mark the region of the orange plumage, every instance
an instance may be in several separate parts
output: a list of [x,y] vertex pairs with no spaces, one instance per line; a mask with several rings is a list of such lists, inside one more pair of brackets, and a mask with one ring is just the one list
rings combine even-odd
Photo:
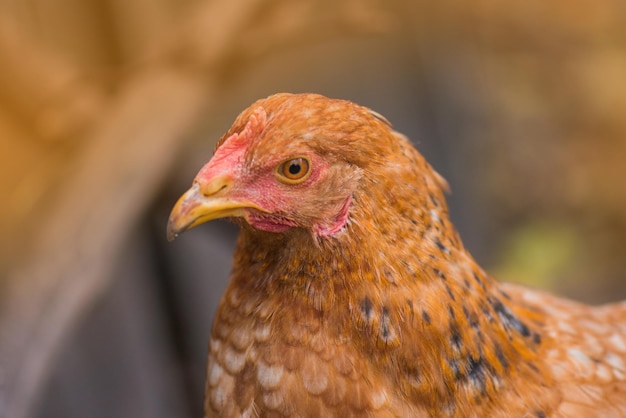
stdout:
[[449,217],[443,193],[447,185],[416,150],[379,115],[357,104],[316,95],[279,94],[258,101],[242,113],[218,144],[214,157],[200,170],[191,189],[175,205],[167,228],[170,238],[213,218],[228,217],[241,225],[231,279],[214,321],[209,351],[205,409],[207,416],[242,417],[352,417],[626,417],[626,303],[593,308],[518,286],[498,283],[480,268],[465,249]]

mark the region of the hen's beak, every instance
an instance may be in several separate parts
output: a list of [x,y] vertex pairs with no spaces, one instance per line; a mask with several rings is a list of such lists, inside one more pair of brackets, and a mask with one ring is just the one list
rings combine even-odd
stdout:
[[208,184],[202,185],[197,182],[179,198],[172,210],[167,225],[167,240],[172,241],[180,234],[210,220],[227,217],[239,217],[244,215],[244,208],[257,208],[249,202],[243,202],[229,198],[225,192],[229,189],[230,183],[226,178],[216,178]]

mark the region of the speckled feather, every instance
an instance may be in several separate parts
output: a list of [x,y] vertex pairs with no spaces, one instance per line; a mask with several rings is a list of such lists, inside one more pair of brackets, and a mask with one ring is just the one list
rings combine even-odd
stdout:
[[[240,218],[235,219],[241,226],[230,282],[218,310],[211,335],[205,405],[207,416],[244,417],[610,417],[626,416],[626,304],[590,307],[533,290],[494,281],[469,255],[450,221],[444,196],[446,183],[402,135],[395,132],[384,118],[364,107],[315,95],[277,95],[258,101],[242,113],[219,143],[217,149],[235,135],[247,133],[243,162],[249,174],[296,155],[314,155],[325,173],[310,183],[283,188],[298,197],[298,203],[271,215],[293,227],[281,233],[259,231]],[[337,222],[337,214],[346,197],[350,198],[346,221],[341,230],[328,235],[320,234],[319,224]],[[275,195],[273,203],[292,202]]]

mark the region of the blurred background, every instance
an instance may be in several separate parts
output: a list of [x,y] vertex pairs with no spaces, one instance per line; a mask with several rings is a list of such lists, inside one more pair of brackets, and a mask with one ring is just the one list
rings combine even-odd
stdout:
[[451,185],[450,211],[467,247],[484,267],[500,280],[519,281],[594,304],[626,299],[626,4],[620,0],[568,0],[509,2],[482,0],[471,2],[396,0],[133,0],[0,0],[0,280],[0,416],[13,418],[82,417],[196,417],[202,414],[206,349],[213,314],[227,279],[237,229],[226,222],[215,222],[191,231],[172,243],[164,241],[167,214],[239,112],[255,100],[279,91],[314,92],[355,101],[383,114],[414,143]]

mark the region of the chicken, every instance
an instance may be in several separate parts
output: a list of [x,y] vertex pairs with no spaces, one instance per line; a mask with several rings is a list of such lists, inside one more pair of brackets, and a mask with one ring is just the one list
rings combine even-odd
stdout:
[[205,416],[242,417],[626,417],[626,303],[592,307],[519,286],[496,282],[470,257],[449,219],[444,193],[448,186],[403,135],[394,131],[388,121],[377,113],[353,103],[311,94],[278,94],[258,101],[243,112],[220,140],[213,157],[198,173],[191,188],[177,201],[167,225],[170,240],[187,230],[215,218],[229,218],[241,226],[229,284],[220,304],[211,333],[206,388]]

